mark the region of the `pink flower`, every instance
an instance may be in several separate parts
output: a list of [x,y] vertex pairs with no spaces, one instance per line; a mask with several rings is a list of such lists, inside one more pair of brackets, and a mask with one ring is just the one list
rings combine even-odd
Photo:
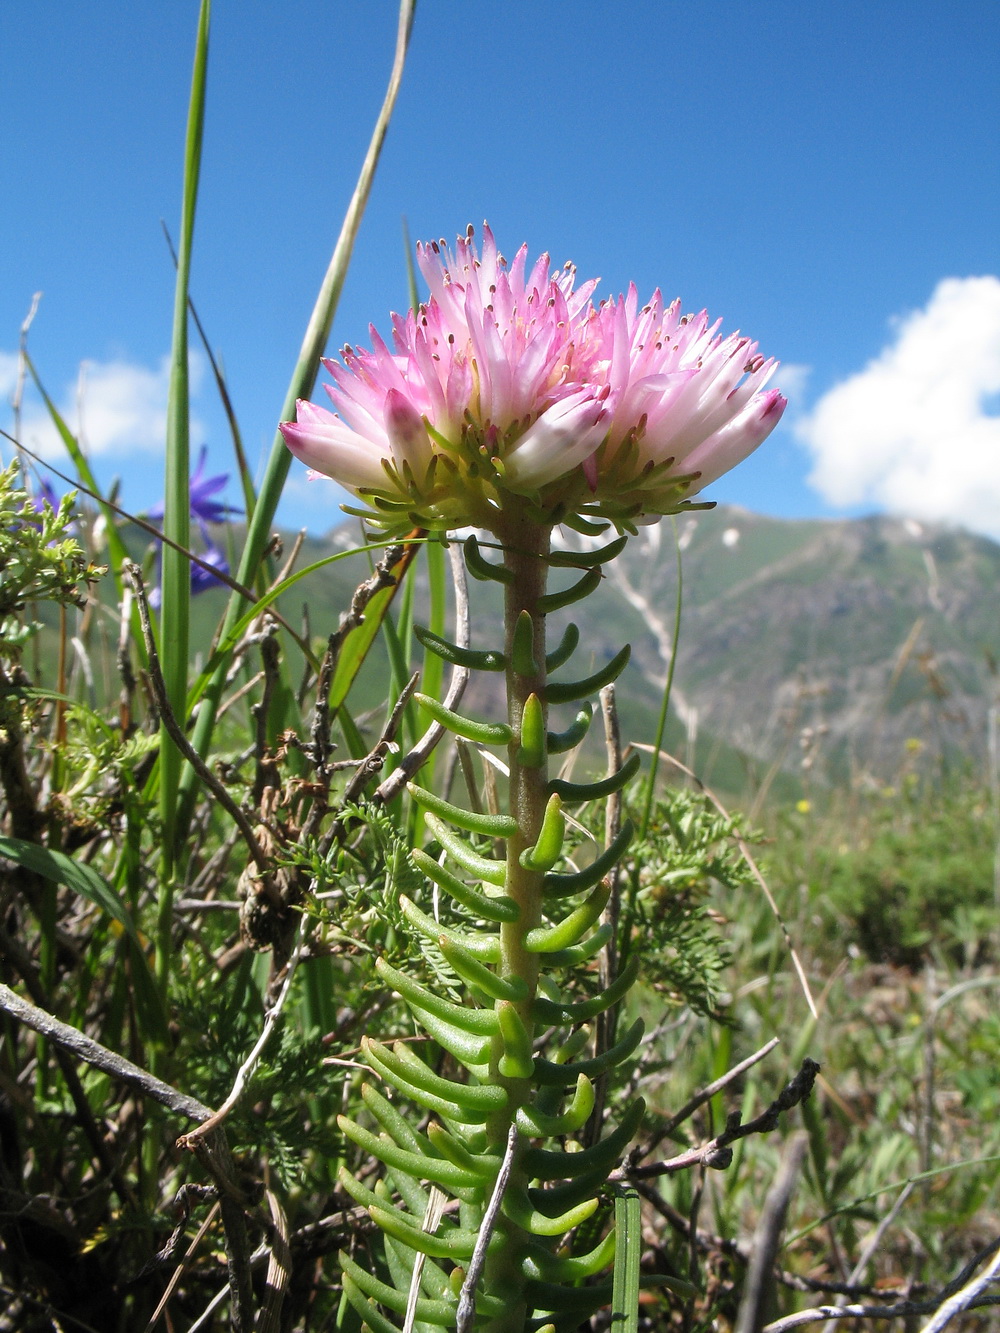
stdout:
[[659,291],[640,309],[634,285],[625,296],[593,305],[594,280],[576,287],[572,265],[552,274],[547,254],[529,266],[526,245],[506,264],[485,224],[480,255],[471,228],[452,254],[443,243],[417,246],[417,260],[430,292],[428,302],[404,316],[393,315],[392,349],[371,329],[372,351],[344,348],[343,363],[325,362],[335,384],[326,387],[337,413],[300,401],[295,422],[281,426],[293,454],[366,500],[384,528],[449,528],[472,524],[486,528],[512,495],[528,497],[552,523],[596,516],[626,527],[646,517],[674,512],[759,445],[776,425],[786,404],[779,391],[765,387],[777,365],[738,333],[723,338],[705,314],[682,315],[679,300],[666,307]]

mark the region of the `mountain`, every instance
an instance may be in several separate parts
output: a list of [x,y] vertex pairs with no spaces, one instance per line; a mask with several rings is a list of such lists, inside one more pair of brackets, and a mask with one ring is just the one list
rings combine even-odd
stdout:
[[[1000,651],[1000,545],[964,531],[880,516],[840,521],[786,521],[725,507],[678,517],[675,528],[683,565],[683,604],[675,683],[675,704],[700,772],[710,781],[712,752],[732,747],[758,766],[772,765],[829,780],[867,776],[889,781],[903,764],[970,761],[982,769],[986,756],[989,709],[997,700]],[[641,530],[591,602],[595,636],[614,618],[633,643],[632,688],[658,693],[669,661],[676,590],[676,554],[669,523]]]
[[[880,516],[851,520],[792,521],[769,518],[734,507],[720,507],[640,529],[590,599],[552,617],[553,638],[570,618],[581,627],[581,647],[562,675],[585,675],[630,641],[634,653],[618,687],[624,737],[652,741],[670,653],[677,584],[677,543],[683,571],[682,615],[668,747],[724,792],[744,794],[774,780],[791,796],[804,780],[826,784],[851,780],[892,782],[904,766],[970,763],[982,772],[986,763],[989,714],[998,697],[997,663],[1000,659],[1000,545],[957,529]],[[312,635],[322,639],[334,628],[354,586],[369,574],[368,556],[354,554],[307,577],[282,599],[283,613],[297,625],[304,605]],[[474,644],[498,646],[500,601],[496,587],[472,584]],[[296,567],[358,543],[358,525],[342,524],[325,539],[307,538]],[[495,678],[475,680],[465,701],[469,711],[493,712],[497,705]],[[384,656],[366,673],[358,708],[384,702]],[[573,581],[574,571],[554,571],[553,586]],[[418,566],[417,619],[426,580]]]

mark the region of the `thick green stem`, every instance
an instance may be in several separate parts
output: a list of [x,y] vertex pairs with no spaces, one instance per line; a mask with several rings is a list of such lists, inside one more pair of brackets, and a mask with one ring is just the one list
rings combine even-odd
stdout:
[[[540,701],[544,717],[546,637],[544,613],[538,607],[547,583],[550,528],[533,522],[513,506],[504,516],[505,568],[514,576],[505,586],[505,635],[507,711],[513,737],[509,747],[509,810],[517,821],[517,831],[508,840],[505,891],[521,908],[518,920],[501,925],[501,975],[520,978],[527,986],[527,997],[516,1006],[530,1041],[533,1036],[531,1011],[539,974],[539,955],[525,950],[525,935],[541,922],[542,874],[522,867],[521,854],[536,844],[547,802],[547,764],[543,746],[541,755],[525,756],[521,745],[522,721],[526,705],[533,694]],[[500,1223],[508,1242],[487,1264],[487,1291],[504,1294],[505,1312],[485,1325],[486,1333],[521,1333],[525,1323],[524,1278],[520,1265],[527,1234],[507,1218]],[[496,1150],[502,1152],[515,1111],[530,1099],[531,1078],[505,1077],[500,1066],[504,1051],[503,1038],[495,1039],[491,1072],[494,1080],[508,1089],[509,1101],[502,1114],[495,1116],[487,1128]],[[521,1190],[528,1180],[516,1160],[508,1189]],[[523,626],[525,614],[531,620],[530,651]],[[519,622],[523,628],[516,643]]]

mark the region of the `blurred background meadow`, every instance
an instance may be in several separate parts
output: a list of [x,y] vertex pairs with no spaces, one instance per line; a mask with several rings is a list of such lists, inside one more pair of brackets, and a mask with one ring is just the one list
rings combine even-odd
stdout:
[[[649,968],[637,1002],[648,1033],[633,1079],[652,1107],[641,1141],[664,1157],[713,1138],[736,1109],[749,1121],[771,1103],[808,1055],[822,1066],[812,1096],[769,1133],[740,1139],[731,1166],[643,1178],[644,1267],[674,1284],[642,1295],[641,1327],[685,1329],[785,1326],[797,1310],[850,1304],[856,1318],[922,1322],[1000,1238],[1000,603],[1000,285],[995,4],[860,5],[452,4],[420,0],[399,93],[333,319],[332,334],[299,351],[381,105],[398,35],[395,5],[217,5],[212,15],[197,210],[181,208],[197,5],[69,7],[47,0],[13,7],[0,155],[9,190],[0,281],[0,384],[5,475],[0,573],[0,983],[207,1110],[223,1104],[279,996],[282,1018],[216,1140],[186,1154],[175,1140],[203,1115],[84,1056],[7,1005],[0,1040],[0,1329],[355,1329],[333,1256],[368,1235],[336,1175],[349,1150],[334,1119],[356,1096],[356,1045],[373,1022],[405,1031],[403,1014],[372,976],[371,949],[408,955],[392,881],[399,839],[420,817],[399,801],[355,837],[364,787],[331,763],[378,755],[382,783],[421,730],[413,705],[387,719],[412,670],[426,693],[442,693],[441,663],[424,655],[413,624],[447,629],[455,612],[442,554],[407,549],[395,599],[376,592],[365,627],[348,620],[324,687],[327,642],[377,562],[334,482],[275,472],[275,431],[290,382],[309,397],[318,359],[409,306],[411,241],[453,236],[486,217],[509,255],[523,242],[602,280],[599,295],[657,288],[758,338],[791,407],[761,450],[706,493],[719,507],[640,530],[577,620],[593,661],[634,645],[616,694],[623,739],[648,757],[670,691],[653,814],[625,869]],[[804,1131],[804,1157],[756,1314],[739,1314],[770,1190]],[[214,730],[187,729],[205,771],[160,762],[165,704],[190,721],[201,698],[213,700]],[[161,224],[191,266],[186,289],[207,336],[177,343],[174,264]],[[276,901],[254,898],[245,838],[222,789],[279,875]],[[487,769],[442,746],[437,779],[490,787]],[[476,594],[472,642],[496,639],[500,603]],[[160,558],[159,529],[201,555],[208,568]],[[142,586],[182,634],[140,624]],[[603,737],[594,734],[576,762],[603,772]],[[490,691],[472,682],[465,709],[490,714]],[[952,1326],[1000,1327],[984,1304]],[[717,1080],[724,1083],[678,1123],[676,1113]],[[162,686],[149,660],[153,632],[161,634]],[[725,1081],[775,1037],[781,1044]]]

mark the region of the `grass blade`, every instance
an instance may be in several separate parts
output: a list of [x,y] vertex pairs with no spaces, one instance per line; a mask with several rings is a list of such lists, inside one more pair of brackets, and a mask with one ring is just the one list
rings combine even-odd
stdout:
[[[201,0],[186,135],[181,229],[179,237],[167,419],[164,535],[181,547],[190,547],[189,456],[188,298],[191,258],[203,135],[210,13],[210,0]],[[190,566],[186,557],[169,545],[162,550],[161,619],[162,666],[167,699],[181,726],[185,723],[187,685],[190,595]],[[161,727],[160,778],[160,812],[163,826],[162,861],[157,936],[157,974],[165,986],[171,956],[169,936],[172,923],[172,884],[176,871],[177,840],[175,822],[182,758],[165,728]]]
[[616,1243],[613,1282],[612,1313],[611,1327],[617,1333],[638,1333],[638,1319],[640,1279],[640,1260],[642,1251],[641,1204],[638,1192],[633,1188],[623,1188],[617,1192],[615,1199],[615,1223]]

